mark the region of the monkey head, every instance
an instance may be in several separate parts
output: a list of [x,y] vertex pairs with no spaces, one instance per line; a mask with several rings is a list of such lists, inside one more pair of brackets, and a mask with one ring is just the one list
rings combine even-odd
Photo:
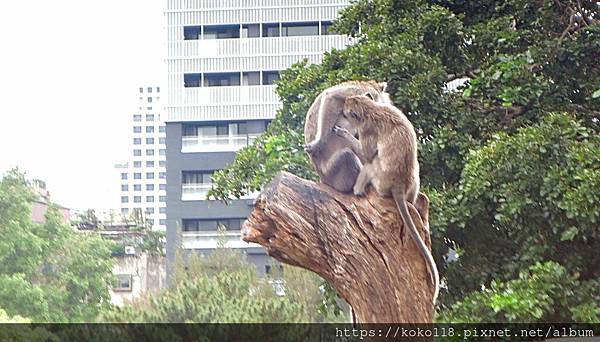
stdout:
[[346,98],[342,114],[344,118],[348,120],[350,124],[356,127],[360,126],[364,122],[365,118],[365,113],[369,112],[370,108],[371,108],[374,101],[371,94],[367,93],[364,95],[357,95]]

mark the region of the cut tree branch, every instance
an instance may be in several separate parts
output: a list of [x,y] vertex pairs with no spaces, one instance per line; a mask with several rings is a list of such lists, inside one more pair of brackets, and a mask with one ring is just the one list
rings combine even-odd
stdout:
[[[269,255],[282,262],[310,270],[325,278],[353,308],[359,323],[431,323],[434,309],[432,302],[433,289],[426,264],[413,240],[401,242],[402,222],[392,198],[382,198],[371,188],[364,197],[340,193],[328,186],[305,180],[283,171],[270,183],[256,200],[254,210],[242,228],[243,241],[258,243],[264,247]],[[420,193],[415,207],[409,204],[410,213],[427,246],[431,245],[428,227],[428,198]]]

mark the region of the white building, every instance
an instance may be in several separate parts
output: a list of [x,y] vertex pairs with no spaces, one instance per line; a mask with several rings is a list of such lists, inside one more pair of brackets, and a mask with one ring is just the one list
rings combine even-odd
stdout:
[[135,211],[139,211],[154,229],[166,230],[166,143],[165,126],[161,115],[162,111],[160,87],[152,86],[150,87],[140,87],[138,93],[138,109],[131,117],[131,138],[129,147],[130,157],[126,164],[114,165],[119,170],[121,195],[120,199],[122,215],[132,215]]
[[349,4],[349,0],[167,0],[166,17],[167,41],[167,95],[166,100],[167,166],[167,257],[172,263],[177,246],[177,230],[181,228],[183,248],[209,253],[215,245],[218,225],[227,228],[228,246],[244,249],[250,261],[254,262],[261,272],[268,272],[269,260],[261,247],[240,242],[240,226],[253,208],[251,199],[234,200],[227,206],[219,202],[206,200],[206,192],[211,186],[211,175],[233,161],[237,150],[251,143],[253,139],[264,131],[280,106],[274,83],[279,77],[279,72],[306,58],[311,63],[321,63],[323,53],[334,48],[343,48],[350,42],[348,37],[331,33],[330,27],[338,12]]

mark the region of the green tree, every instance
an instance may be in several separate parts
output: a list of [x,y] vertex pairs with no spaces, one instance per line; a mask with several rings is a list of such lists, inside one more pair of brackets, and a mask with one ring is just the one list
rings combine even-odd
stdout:
[[[310,272],[295,268],[287,267],[283,273],[276,271],[270,276],[260,278],[254,266],[247,261],[245,255],[239,251],[224,247],[224,236],[219,240],[217,248],[210,254],[205,256],[190,252],[187,262],[183,262],[183,250],[178,250],[172,279],[169,288],[160,293],[146,295],[120,308],[114,308],[104,314],[103,320],[110,322],[192,322],[215,323],[275,323],[298,322],[321,322],[334,320],[333,315],[325,316],[321,315],[318,310],[320,295],[320,278]],[[284,289],[285,294],[279,293],[278,289]]]
[[471,153],[467,159],[459,185],[451,191],[436,193],[435,202],[439,204],[432,208],[438,230],[458,246],[458,260],[448,265],[446,275],[450,285],[447,298],[458,300],[483,285],[512,279],[532,264],[551,260],[560,264],[566,277],[577,278],[577,282],[560,282],[560,291],[553,292],[553,310],[535,318],[545,317],[557,322],[575,318],[569,312],[573,301],[566,298],[577,298],[577,304],[597,302],[600,296],[598,285],[600,278],[599,262],[600,232],[598,224],[600,217],[600,136],[567,116],[555,114],[548,116],[539,124],[519,130],[511,135],[500,133],[483,147]]
[[0,263],[0,306],[11,316],[22,316],[37,322],[70,322],[93,321],[110,299],[108,290],[113,281],[109,243],[94,234],[78,234],[69,225],[62,223],[62,218],[57,209],[50,205],[45,217],[45,223],[41,224],[34,223],[31,219],[31,204],[35,196],[28,186],[22,173],[15,169],[5,174],[0,182]]
[[[283,104],[266,133],[252,145],[239,152],[234,163],[214,176],[211,196],[222,200],[260,188],[283,170],[308,178],[315,179],[303,149],[303,121],[309,106],[321,90],[345,80],[374,79],[388,82],[393,102],[408,115],[419,133],[421,174],[424,190],[432,199],[432,228],[435,257],[448,286],[448,292],[441,295],[442,310],[495,281],[510,281],[536,263],[554,260],[583,283],[598,280],[597,256],[590,252],[600,248],[598,236],[598,146],[596,137],[600,128],[600,68],[596,57],[600,55],[600,15],[596,1],[559,1],[491,0],[465,1],[429,0],[360,0],[343,10],[333,29],[355,37],[355,43],[343,50],[335,50],[325,55],[320,65],[298,64],[283,72],[276,90]],[[454,92],[446,88],[446,82],[460,78],[469,80]],[[457,251],[459,260],[448,266],[445,261],[448,253]],[[554,319],[573,320],[572,310],[566,310]],[[553,292],[554,297],[564,295],[575,288],[566,284],[562,291]],[[583,315],[593,312],[593,308],[578,311]],[[593,295],[581,292],[580,298]],[[539,319],[549,317],[545,311]],[[560,134],[564,128],[571,133]]]

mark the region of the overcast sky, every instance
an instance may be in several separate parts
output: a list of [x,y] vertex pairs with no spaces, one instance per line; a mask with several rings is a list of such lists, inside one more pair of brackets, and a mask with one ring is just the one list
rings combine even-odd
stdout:
[[160,85],[163,75],[163,4],[164,0],[108,0],[98,1],[76,0],[29,0],[25,1],[0,1],[0,173],[16,166],[27,173],[28,178],[40,178],[46,182],[53,201],[71,208],[94,208],[99,209],[118,208],[119,184],[114,164],[127,161],[131,126],[129,118],[137,109],[138,87],[149,85]]

